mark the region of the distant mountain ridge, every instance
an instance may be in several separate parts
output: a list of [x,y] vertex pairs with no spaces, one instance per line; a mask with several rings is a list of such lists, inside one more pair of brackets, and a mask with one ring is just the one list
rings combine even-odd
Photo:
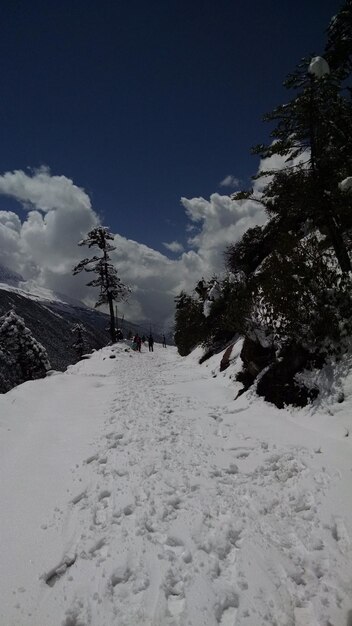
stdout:
[[[52,368],[58,370],[64,371],[69,364],[75,363],[78,359],[76,352],[73,347],[74,339],[72,332],[73,325],[80,321],[84,327],[85,352],[89,352],[95,349],[99,349],[109,343],[109,316],[78,301],[60,294],[56,294],[47,289],[39,288],[29,281],[24,281],[23,277],[4,266],[0,266],[0,316],[13,308],[22,317],[36,339],[46,348]],[[122,327],[125,338],[129,332],[147,335],[149,331],[147,324],[138,325],[124,320]],[[162,341],[162,335],[153,332],[155,341]]]
[[21,275],[5,266],[1,265],[0,266],[0,283],[5,283],[9,285],[16,286],[17,286],[19,282],[24,281],[24,279]]

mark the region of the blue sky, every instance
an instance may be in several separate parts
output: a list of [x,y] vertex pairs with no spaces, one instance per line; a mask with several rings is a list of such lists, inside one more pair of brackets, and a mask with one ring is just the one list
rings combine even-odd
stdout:
[[[281,83],[303,56],[322,54],[328,22],[340,7],[340,0],[254,0],[250,3],[239,0],[160,0],[151,2],[108,0],[6,0],[2,5],[0,28],[1,97],[0,102],[0,263],[23,275],[28,289],[57,291],[93,306],[98,296],[83,274],[72,276],[72,269],[88,252],[76,243],[99,222],[110,227],[116,238],[112,260],[122,280],[132,288],[130,301],[118,307],[131,321],[146,321],[161,330],[173,327],[175,297],[182,289],[190,293],[201,278],[209,279],[224,273],[224,251],[228,245],[237,242],[248,228],[265,223],[267,217],[262,206],[255,201],[234,202],[229,197],[236,187],[219,185],[229,175],[246,188],[260,161],[249,154],[252,145],[269,141],[270,127],[261,121],[264,114],[291,97]],[[279,157],[267,166],[282,168]]]
[[[220,181],[230,174],[248,184],[249,177],[257,171],[257,160],[248,153],[253,144],[267,140],[269,128],[261,122],[262,115],[290,97],[280,84],[303,55],[322,52],[325,28],[342,3],[332,0],[300,0],[279,2],[275,0],[212,0],[164,0],[152,1],[62,0],[58,3],[47,0],[8,0],[2,4],[0,42],[1,81],[2,95],[0,102],[1,135],[0,173],[46,165],[54,175],[65,175],[89,194],[94,208],[113,231],[168,254],[161,242],[177,240],[185,243],[186,216],[180,198],[208,197],[212,192],[229,193],[230,189],[219,187]],[[0,195],[0,209],[21,211],[12,199]]]

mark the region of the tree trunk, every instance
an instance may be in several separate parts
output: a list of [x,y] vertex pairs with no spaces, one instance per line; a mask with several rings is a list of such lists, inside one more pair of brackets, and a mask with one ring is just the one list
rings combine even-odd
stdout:
[[110,286],[108,270],[108,262],[106,248],[106,241],[102,234],[102,245],[104,260],[104,265],[105,285],[108,302],[109,307],[110,319],[110,333],[112,344],[116,341],[115,325],[115,321],[113,303],[113,299],[111,294],[109,290]]
[[337,260],[343,273],[347,273],[351,271],[351,263],[347,249],[343,240],[342,234],[340,228],[339,228],[329,210],[327,210],[325,214],[326,224],[331,242],[335,252]]
[[108,292],[107,294],[109,307],[110,317],[110,331],[111,339],[113,343],[116,341],[115,324],[113,301],[111,294]]

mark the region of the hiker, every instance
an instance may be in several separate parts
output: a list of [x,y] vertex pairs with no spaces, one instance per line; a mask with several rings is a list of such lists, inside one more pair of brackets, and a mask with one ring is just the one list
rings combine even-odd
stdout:
[[136,346],[136,350],[140,352],[141,352],[141,339],[137,332],[134,338],[134,343]]
[[152,334],[150,334],[148,338],[148,341],[149,351],[153,351],[154,340]]
[[166,347],[166,340],[165,335],[163,335],[163,340],[162,345],[165,349]]

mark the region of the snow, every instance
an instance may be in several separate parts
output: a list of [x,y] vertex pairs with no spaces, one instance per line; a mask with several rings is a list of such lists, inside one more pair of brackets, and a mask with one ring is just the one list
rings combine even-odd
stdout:
[[215,281],[208,293],[207,299],[204,301],[203,308],[203,313],[205,317],[209,317],[214,301],[218,300],[221,296],[221,289],[217,282]]
[[66,303],[66,299],[61,299],[64,297],[60,296],[60,297],[52,291],[48,289],[39,286],[33,281],[19,281],[17,284],[21,286],[15,286],[6,282],[0,282],[0,290],[10,291],[29,298],[33,300],[46,301],[52,302],[55,301]]
[[[155,344],[153,352],[133,353],[122,343],[92,354],[63,373],[53,373],[48,379],[27,382],[0,397],[1,520],[2,556],[0,623],[9,626],[184,626],[307,626],[345,626],[350,623],[352,606],[352,567],[351,563],[352,511],[351,503],[352,437],[345,434],[352,426],[352,376],[346,362],[336,374],[325,372],[326,394],[306,410],[278,410],[249,391],[233,401],[240,385],[233,380],[238,364],[239,344],[234,346],[231,365],[223,374],[219,370],[222,353],[199,365],[200,348],[183,360],[173,348]],[[344,392],[344,401],[328,394],[328,387]]]
[[4,274],[4,267],[0,265],[0,290],[14,292],[21,296],[26,297],[32,300],[42,302],[46,301],[50,303],[54,302],[58,304],[70,305],[81,308],[90,308],[81,301],[68,295],[64,295],[38,285],[35,280],[28,280],[24,281],[20,276],[16,282],[7,278]]
[[214,301],[218,300],[221,296],[221,289],[218,283],[216,282],[214,282],[214,283],[210,290],[209,289],[208,298],[209,300]]
[[208,317],[210,316],[213,303],[214,302],[207,299],[204,301],[203,308],[203,313],[204,317]]
[[348,192],[352,190],[352,177],[348,177],[339,183],[339,187],[341,191],[346,192]]
[[326,75],[330,73],[330,70],[328,62],[323,58],[319,56],[317,56],[312,58],[308,69],[308,72],[313,75],[317,78],[321,78]]

